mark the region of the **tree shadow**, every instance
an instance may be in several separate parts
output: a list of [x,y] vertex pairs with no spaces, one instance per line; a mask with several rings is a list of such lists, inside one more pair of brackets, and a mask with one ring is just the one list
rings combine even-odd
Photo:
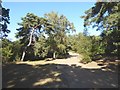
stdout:
[[68,55],[67,58],[76,57],[79,55]]
[[[60,56],[55,58],[55,59],[51,57],[49,57],[43,58],[47,61],[53,61],[57,59],[68,59],[72,57],[78,57],[78,55],[71,55],[68,53],[64,55],[63,54],[61,58]],[[43,59],[42,58],[42,60],[43,60]]]
[[79,66],[74,66],[76,65],[71,66],[65,65],[51,64],[39,65],[31,66],[33,65],[23,64],[5,64],[3,65],[2,80],[2,87],[5,88],[117,88],[118,86],[118,75],[117,66],[112,64],[111,64],[107,67],[106,67],[99,69],[88,69],[82,68]]

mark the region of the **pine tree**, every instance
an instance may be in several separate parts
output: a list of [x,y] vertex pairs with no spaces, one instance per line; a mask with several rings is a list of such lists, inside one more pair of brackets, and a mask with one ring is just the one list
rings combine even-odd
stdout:
[[120,45],[119,42],[120,44],[120,31],[118,27],[119,25],[120,16],[119,18],[120,10],[119,11],[120,3],[120,2],[96,2],[95,5],[96,6],[94,6],[88,10],[86,11],[84,16],[81,17],[84,18],[84,25],[86,29],[88,25],[89,26],[92,25],[93,27],[97,27],[97,30],[101,30],[102,31],[101,36],[104,39],[101,39],[105,41],[102,41],[106,44],[104,44],[105,46],[105,53],[107,56],[110,55],[108,56],[112,55],[117,56],[119,57],[120,55],[117,54],[120,53],[118,49],[119,49]]
[[22,22],[17,24],[21,26],[18,30],[17,28],[18,32],[16,36],[16,37],[20,38],[21,43],[22,43],[24,48],[23,53],[21,59],[22,62],[24,58],[27,51],[28,47],[32,49],[34,45],[34,44],[42,31],[42,29],[41,29],[44,22],[45,24],[46,20],[43,18],[41,18],[31,13],[27,13],[27,15],[26,16],[22,18]]
[[10,9],[7,9],[3,7],[2,6],[0,1],[0,39],[1,39],[8,36],[7,34],[10,33],[10,29],[9,31],[8,28],[7,24],[10,24],[9,19],[10,21],[9,13]]
[[69,33],[70,31],[74,31],[74,27],[73,23],[70,23],[67,18],[63,15],[58,15],[58,13],[54,12],[49,13],[45,14],[45,18],[49,21],[48,22],[52,24],[52,28],[51,26],[52,29],[46,30],[46,32],[48,36],[48,44],[50,47],[51,52],[53,52],[53,59],[57,58],[56,57],[57,52],[59,54],[64,54],[68,52],[66,52],[67,42],[67,38],[66,33]]

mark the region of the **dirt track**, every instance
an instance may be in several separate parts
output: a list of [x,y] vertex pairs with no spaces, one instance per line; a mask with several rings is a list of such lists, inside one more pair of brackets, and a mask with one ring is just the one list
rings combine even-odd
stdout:
[[58,59],[50,61],[45,61],[47,60],[41,61],[22,62],[18,62],[15,64],[7,64],[3,65],[3,79],[2,84],[3,82],[3,88],[43,88],[49,87],[56,88],[60,87],[71,88],[111,88],[118,87],[118,76],[117,65],[112,63],[111,63],[108,65],[99,66],[96,62],[92,62],[88,64],[85,64],[79,63],[80,59],[79,60],[80,56],[78,54],[74,53],[70,53],[70,57],[66,59]]

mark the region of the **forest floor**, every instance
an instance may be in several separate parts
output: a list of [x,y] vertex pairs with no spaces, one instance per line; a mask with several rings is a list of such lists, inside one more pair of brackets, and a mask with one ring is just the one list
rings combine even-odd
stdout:
[[68,58],[64,59],[49,60],[31,61],[18,62],[14,63],[7,64],[3,64],[2,71],[2,87],[5,88],[117,88],[118,86],[118,62],[114,61],[109,61],[103,62],[103,60],[99,60],[99,62],[92,61],[91,63],[85,64],[80,63],[80,55],[76,53],[71,52],[68,54],[70,54]]

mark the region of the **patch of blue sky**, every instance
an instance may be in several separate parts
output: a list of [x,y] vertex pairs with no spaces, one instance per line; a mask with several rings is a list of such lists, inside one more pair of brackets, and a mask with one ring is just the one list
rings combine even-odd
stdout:
[[[11,9],[10,10],[10,25],[9,23],[8,27],[11,31],[11,33],[10,33],[8,38],[12,40],[12,41],[16,40],[15,35],[15,34],[17,31],[16,29],[20,27],[16,24],[21,22],[21,17],[23,17],[28,13],[33,13],[38,16],[43,17],[45,13],[50,13],[52,11],[56,12],[60,15],[62,14],[67,17],[70,22],[73,22],[76,30],[76,33],[83,32],[84,27],[83,24],[84,20],[81,18],[79,17],[85,14],[84,13],[84,12],[93,6],[94,6],[95,2],[4,2],[2,3],[3,7]],[[95,29],[91,28],[89,28],[89,31],[90,35],[99,35],[100,33],[100,31],[96,31]]]

